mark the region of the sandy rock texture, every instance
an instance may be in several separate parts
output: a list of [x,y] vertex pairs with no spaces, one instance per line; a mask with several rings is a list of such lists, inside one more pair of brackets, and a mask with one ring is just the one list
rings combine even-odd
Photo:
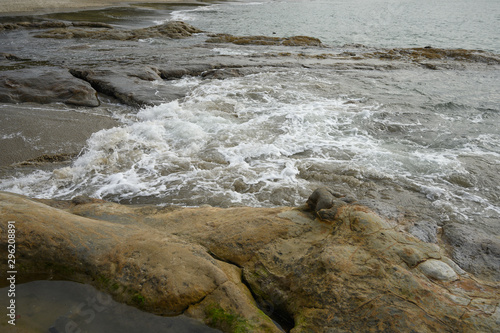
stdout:
[[396,227],[353,199],[325,189],[318,189],[303,207],[254,208],[242,207],[224,209],[211,207],[189,208],[146,206],[125,206],[88,198],[76,198],[72,201],[35,200],[9,193],[0,193],[1,247],[5,253],[7,221],[16,221],[16,241],[19,258],[18,277],[27,280],[54,278],[85,282],[111,294],[116,299],[160,315],[185,314],[227,332],[281,332],[271,319],[278,321],[287,332],[410,332],[491,332],[500,330],[500,295],[497,283],[481,281],[455,264],[438,245],[423,242],[400,231]]

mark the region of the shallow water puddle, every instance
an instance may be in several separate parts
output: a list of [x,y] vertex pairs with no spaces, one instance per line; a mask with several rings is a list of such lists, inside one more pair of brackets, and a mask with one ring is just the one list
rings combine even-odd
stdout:
[[[143,333],[151,332],[200,333],[220,332],[221,331],[210,328],[195,320],[182,315],[174,317],[163,317],[144,312],[130,306],[115,302],[109,295],[103,293],[88,285],[65,281],[36,281],[28,283],[17,285],[15,295],[15,313],[16,317],[15,326],[8,324],[6,319],[1,321],[0,332],[23,332],[77,333],[90,332],[95,333],[132,332]],[[0,303],[4,310],[9,303],[8,288],[0,288]]]

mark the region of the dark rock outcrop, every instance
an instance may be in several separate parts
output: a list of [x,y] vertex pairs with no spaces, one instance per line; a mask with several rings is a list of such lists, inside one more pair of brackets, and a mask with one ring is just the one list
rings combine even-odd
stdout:
[[317,38],[305,36],[279,37],[259,36],[235,36],[228,34],[212,34],[206,42],[213,43],[231,43],[239,45],[273,45],[296,46],[322,46],[321,41]]
[[451,254],[453,259],[462,267],[471,273],[485,277],[495,281],[500,281],[500,240],[494,236],[476,228],[455,223],[451,223],[443,226],[443,237],[447,243],[451,245]]
[[111,96],[123,103],[132,106],[139,107],[149,105],[158,105],[184,96],[185,92],[181,89],[163,85],[163,80],[158,70],[154,68],[144,66],[136,68],[130,67],[125,69],[121,68],[101,68],[93,70],[91,69],[71,69],[70,72],[76,77],[86,81],[96,90],[101,93]]
[[44,104],[49,103],[60,102],[73,105],[82,106],[95,107],[99,105],[96,91],[88,83],[78,79],[73,76],[66,70],[55,67],[34,67],[25,69],[2,71],[2,76],[0,79],[0,102],[9,103],[14,103],[31,102]]
[[100,28],[113,29],[113,26],[105,23],[97,22],[78,22],[68,23],[60,21],[42,21],[38,22],[22,22],[4,23],[0,24],[0,31],[8,30],[25,29],[49,29],[58,28],[79,27]]
[[[386,60],[406,60],[414,62],[420,62],[426,60],[451,60],[469,62],[473,62],[491,64],[500,64],[500,57],[495,54],[480,50],[452,49],[444,49],[428,47],[422,48],[397,48],[384,50],[365,54],[364,56],[368,58],[378,58]],[[429,66],[433,64],[425,64]]]
[[[86,68],[75,68],[68,70],[56,67],[36,66],[14,70],[3,71],[0,81],[0,102],[9,103],[15,103],[30,102],[43,104],[60,102],[73,105],[93,107],[100,105],[97,93],[108,95],[129,106],[138,107],[159,105],[185,96],[186,89],[167,84],[164,80],[173,80],[188,76],[200,76],[204,78],[216,78],[221,79],[242,75],[238,69],[232,68],[214,68],[214,65],[206,64],[199,64],[182,67],[158,68],[150,66],[139,66]],[[18,57],[10,54],[2,54],[5,59],[13,59],[19,63]]]
[[[168,38],[177,39],[189,37],[193,34],[202,32],[203,31],[181,21],[172,21],[164,24],[145,28],[129,30],[123,29],[111,29],[107,27],[100,29],[84,29],[83,27],[89,27],[89,25],[73,25],[60,27],[37,34],[35,37],[42,38],[71,39],[69,38],[86,38],[104,40],[131,40],[136,41],[140,39],[155,38]],[[90,28],[96,28],[91,26],[90,26]]]

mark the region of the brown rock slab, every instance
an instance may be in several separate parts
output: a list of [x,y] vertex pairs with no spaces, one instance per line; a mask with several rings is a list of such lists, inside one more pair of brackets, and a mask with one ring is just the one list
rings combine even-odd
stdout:
[[[226,332],[280,332],[268,316],[278,319],[289,332],[491,332],[499,330],[500,294],[498,284],[483,281],[462,272],[438,245],[426,243],[400,231],[366,207],[353,203],[342,205],[331,220],[321,220],[319,212],[284,207],[270,208],[237,207],[225,209],[210,207],[190,208],[146,206],[124,206],[107,202],[85,201],[72,202],[62,205],[55,201],[44,202],[59,209],[14,194],[0,193],[0,230],[5,233],[8,220],[16,221],[16,244],[23,263],[18,275],[28,280],[52,277],[90,283],[118,299],[155,313],[166,315],[183,313],[206,322]],[[2,237],[0,248],[6,249],[6,238]]]
[[104,40],[131,40],[136,41],[140,39],[155,38],[164,38],[179,39],[189,37],[196,33],[201,33],[202,31],[190,25],[180,21],[171,21],[164,24],[146,28],[129,30],[123,29],[113,29],[109,26],[92,25],[79,23],[80,24],[68,25],[63,24],[55,29],[50,30],[39,33],[34,37],[43,38],[69,39],[72,38],[86,38]]
[[163,81],[159,71],[154,68],[144,66],[142,67],[115,68],[83,69],[71,69],[70,72],[76,77],[88,82],[99,92],[113,97],[125,104],[136,107],[157,105],[171,101],[184,96],[185,92],[181,89],[170,86],[162,85]]
[[307,36],[278,37],[262,36],[235,36],[228,34],[214,34],[209,36],[211,37],[205,42],[212,43],[231,43],[239,45],[272,45],[295,46],[323,46],[320,40],[316,38]]

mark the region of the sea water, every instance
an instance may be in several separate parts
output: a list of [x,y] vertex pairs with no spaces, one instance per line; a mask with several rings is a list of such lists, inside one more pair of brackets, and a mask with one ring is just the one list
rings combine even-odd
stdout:
[[[122,126],[97,132],[89,139],[85,148],[71,165],[51,171],[41,171],[1,179],[0,189],[37,197],[68,199],[83,194],[124,203],[177,204],[187,206],[206,204],[225,207],[239,205],[262,206],[301,205],[317,186],[328,186],[366,201],[379,201],[441,224],[453,221],[472,224],[498,235],[500,212],[500,77],[499,65],[485,66],[464,63],[458,68],[431,70],[415,66],[404,66],[396,70],[305,68],[276,68],[245,76],[222,80],[187,77],[168,84],[187,89],[187,97],[122,116]],[[500,3],[494,0],[424,1],[316,1],[274,1],[223,3],[174,11],[164,20],[181,19],[208,31],[231,33],[237,35],[309,35],[321,38],[331,48],[360,43],[375,48],[425,46],[444,48],[471,48],[499,52]],[[216,46],[211,52],[221,55],[260,53],[262,48],[227,46]]]
[[[36,281],[16,285],[16,314],[15,327],[5,320],[1,322],[0,327],[3,332],[38,332],[57,333],[70,332],[117,333],[121,332],[138,333],[173,332],[180,333],[216,333],[221,331],[207,327],[198,321],[182,315],[173,317],[164,317],[147,313],[130,306],[114,301],[110,295],[100,292],[91,286],[67,281]],[[8,287],[0,288],[0,302],[4,307],[9,304],[8,293]]]
[[240,35],[273,35],[286,37],[296,35],[307,35],[319,38],[325,43],[331,45],[356,44],[378,47],[421,47],[429,45],[436,47],[447,48],[481,49],[500,53],[500,2],[493,0],[418,0],[295,0],[255,1],[250,0],[229,3],[224,2],[219,4],[175,11],[170,18],[194,24],[207,31]]

